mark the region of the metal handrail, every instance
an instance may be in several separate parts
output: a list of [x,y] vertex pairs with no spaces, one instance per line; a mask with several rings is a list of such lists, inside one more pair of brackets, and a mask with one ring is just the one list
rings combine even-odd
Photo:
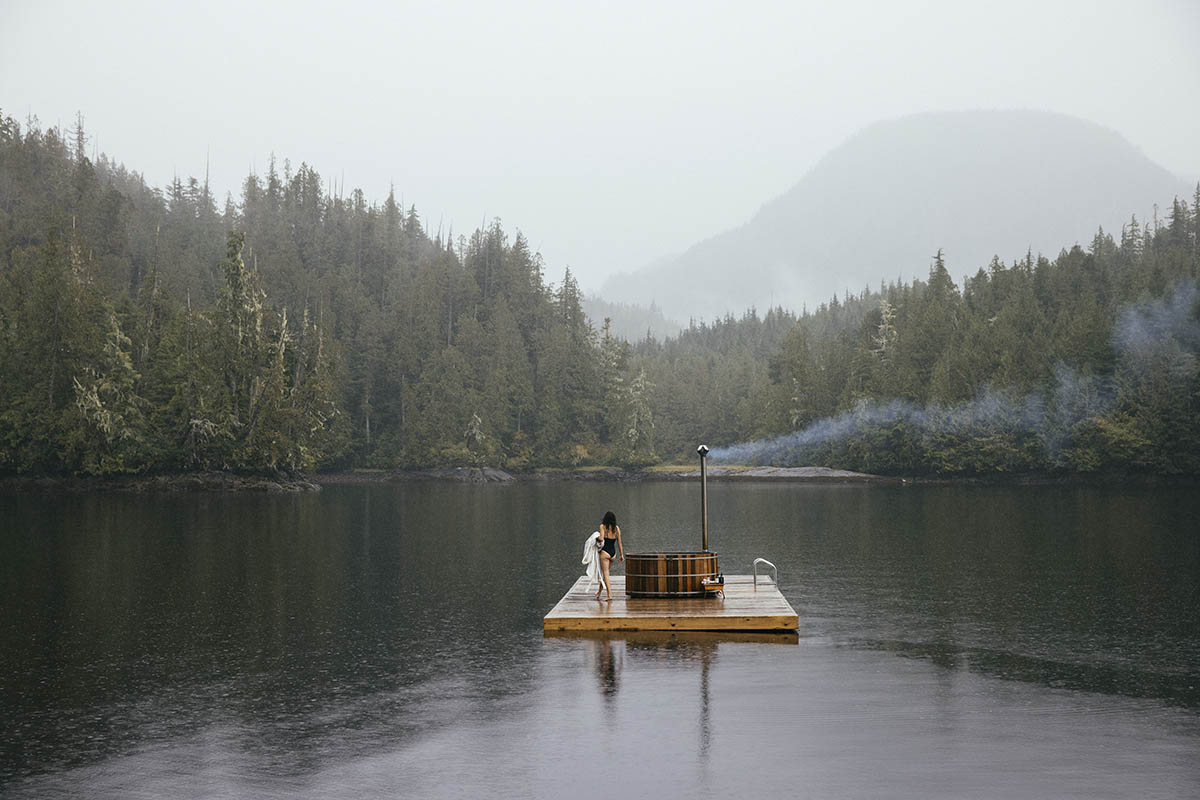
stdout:
[[774,571],[773,581],[776,586],[778,586],[778,568],[771,562],[763,558],[756,558],[753,563],[752,569],[753,571],[753,579],[755,588],[757,588],[758,571],[758,566],[760,563]]

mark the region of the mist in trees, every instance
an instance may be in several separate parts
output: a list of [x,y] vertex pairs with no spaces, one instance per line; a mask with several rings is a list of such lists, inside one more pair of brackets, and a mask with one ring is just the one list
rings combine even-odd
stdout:
[[238,201],[228,197],[220,211],[206,181],[176,180],[166,190],[149,189],[139,175],[105,158],[89,159],[81,120],[72,136],[5,118],[0,123],[0,246],[4,255],[0,286],[0,377],[7,399],[0,421],[0,470],[18,473],[110,473],[189,469],[290,470],[351,467],[408,468],[468,464],[525,468],[548,464],[655,461],[647,381],[621,358],[611,358],[582,311],[579,287],[568,271],[556,285],[545,281],[542,261],[520,233],[510,239],[498,220],[467,235],[428,230],[415,207],[401,208],[393,192],[382,204],[370,204],[360,191],[334,195],[313,168],[272,161],[264,175],[247,175]]
[[[970,474],[1121,471],[1179,475],[1200,473],[1200,292],[1196,285],[1195,215],[1189,226],[1146,232],[1132,219],[1122,246],[1100,231],[1087,252],[1075,246],[1052,262],[1031,257],[1009,268],[998,261],[967,280],[962,294],[952,285],[939,254],[926,284],[888,289],[852,332],[814,345],[802,318],[774,360],[775,402],[786,411],[774,437],[714,450],[714,461],[784,465],[821,464],[891,474]],[[1187,206],[1177,201],[1175,219],[1185,215]]]
[[617,336],[611,324],[593,327],[572,274],[550,283],[540,256],[497,221],[467,233],[431,229],[415,207],[333,190],[312,166],[273,162],[219,204],[205,180],[177,179],[161,191],[106,156],[89,159],[82,119],[69,135],[2,117],[0,126],[0,466],[7,474],[106,474],[209,469],[252,471],[488,465],[516,470],[609,463],[634,467],[688,458],[698,440],[720,447],[753,440],[772,444],[726,450],[727,459],[820,464],[889,473],[987,474],[1024,471],[1190,473],[1200,472],[1196,316],[1200,191],[1145,224],[1132,217],[1117,239],[1100,230],[1088,247],[990,265],[956,283],[940,253],[927,279],[846,295],[799,314],[776,308],[690,324],[673,336]]

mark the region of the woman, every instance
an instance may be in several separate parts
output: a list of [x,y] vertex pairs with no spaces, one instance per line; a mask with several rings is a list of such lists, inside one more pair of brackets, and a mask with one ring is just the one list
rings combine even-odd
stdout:
[[608,594],[607,601],[613,601],[610,579],[610,569],[613,559],[619,557],[621,562],[624,563],[624,555],[620,529],[617,523],[615,515],[612,511],[607,511],[603,518],[600,531],[602,536],[602,545],[600,555],[600,562],[603,579],[601,589],[596,592],[596,600],[600,599],[602,591],[607,590]]

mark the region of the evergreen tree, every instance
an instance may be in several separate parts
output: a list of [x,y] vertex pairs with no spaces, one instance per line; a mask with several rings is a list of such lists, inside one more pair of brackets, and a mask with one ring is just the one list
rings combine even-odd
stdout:
[[690,459],[696,440],[718,445],[789,432],[832,418],[843,434],[791,451],[787,459],[880,471],[979,474],[1016,470],[1125,471],[1196,475],[1200,440],[1194,328],[1156,328],[1136,353],[1121,337],[1135,301],[1175,320],[1200,268],[1200,184],[1193,204],[1176,198],[1164,220],[1124,224],[1118,241],[1100,229],[1087,246],[1005,264],[996,258],[956,286],[939,251],[926,279],[837,296],[798,315],[777,308],[691,324],[676,335],[626,344],[607,325],[596,335],[570,271],[556,287],[545,283],[542,260],[519,231],[511,240],[497,219],[465,235],[429,233],[415,206],[398,202],[393,190],[381,204],[327,185],[313,167],[271,160],[263,176],[251,174],[220,212],[207,179],[177,177],[161,192],[104,154],[90,153],[81,117],[70,133],[21,126],[0,114],[0,392],[0,470],[19,473],[87,473],[205,468],[253,470],[494,464],[522,470],[538,466]]

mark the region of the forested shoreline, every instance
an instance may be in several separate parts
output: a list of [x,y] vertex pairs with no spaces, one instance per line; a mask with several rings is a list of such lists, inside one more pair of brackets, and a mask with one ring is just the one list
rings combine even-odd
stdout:
[[245,473],[495,466],[509,471],[608,464],[631,468],[688,459],[700,440],[719,448],[760,440],[713,454],[749,462],[819,465],[886,474],[943,475],[1138,473],[1152,475],[1200,475],[1200,389],[1196,283],[1200,260],[1200,192],[1143,223],[1132,217],[1116,238],[1100,230],[1088,247],[987,265],[957,286],[939,253],[927,279],[861,291],[797,314],[780,309],[688,325],[678,336],[628,343],[590,325],[570,271],[554,283],[521,233],[510,239],[499,220],[467,234],[428,229],[415,208],[334,192],[310,165],[275,164],[245,179],[239,197],[217,201],[205,180],[177,180],[161,191],[103,154],[90,159],[82,120],[70,134],[1,117],[0,142],[0,474],[120,476],[217,470]]

